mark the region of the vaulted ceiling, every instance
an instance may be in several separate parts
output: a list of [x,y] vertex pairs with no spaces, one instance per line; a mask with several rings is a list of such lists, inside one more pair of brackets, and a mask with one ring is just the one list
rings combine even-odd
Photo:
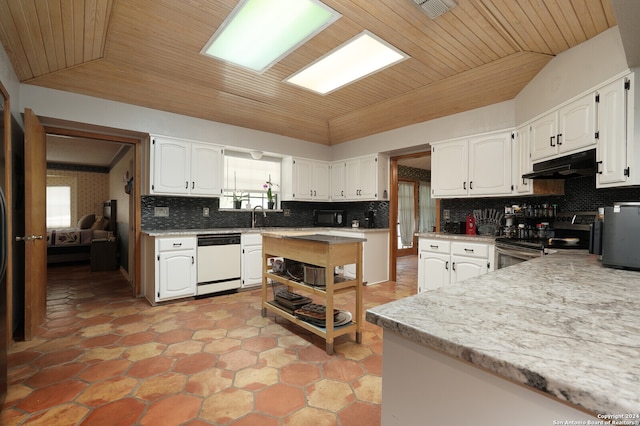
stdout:
[[[233,0],[0,0],[0,40],[21,82],[279,134],[321,144],[331,145],[515,98],[521,89],[556,55],[618,24],[610,0],[456,0],[459,6],[432,21],[412,0],[322,0],[343,17],[261,75],[199,54],[204,45],[239,1]],[[285,83],[284,79],[365,29],[382,38],[408,54],[411,58],[323,97]]]

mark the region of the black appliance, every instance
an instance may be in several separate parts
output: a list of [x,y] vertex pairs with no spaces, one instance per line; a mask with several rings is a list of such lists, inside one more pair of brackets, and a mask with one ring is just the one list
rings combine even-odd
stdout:
[[614,203],[613,207],[604,207],[604,214],[602,236],[602,262],[604,266],[616,268],[627,269],[640,270],[640,256],[638,256],[638,242],[640,239],[640,202],[623,202],[619,203]]
[[8,338],[7,334],[6,305],[7,307],[6,292],[6,286],[10,284],[6,282],[7,259],[8,248],[7,221],[7,208],[6,201],[3,190],[0,187],[0,403],[3,402],[6,396],[8,383],[7,380],[7,342]]
[[376,211],[374,210],[370,210],[366,212],[365,217],[366,228],[375,228],[376,226]]
[[532,168],[533,172],[521,175],[523,179],[565,179],[574,177],[591,176],[596,174],[595,148],[586,151],[532,164]]
[[546,229],[544,237],[536,234],[537,230],[530,229],[530,234],[520,238],[513,238],[501,237],[496,239],[497,265],[498,269],[523,261],[548,254],[550,250],[557,250],[570,249],[585,250],[589,249],[591,237],[590,229],[597,217],[597,211],[585,211],[583,212],[566,212],[558,213],[554,220],[551,229]]
[[444,233],[453,234],[465,234],[466,232],[466,223],[467,222],[464,221],[460,222],[446,222],[443,227],[443,231]]
[[593,254],[602,255],[602,243],[603,221],[596,221],[591,225],[590,232],[590,236],[589,253]]
[[345,226],[347,221],[346,214],[344,210],[313,210],[313,222],[314,226],[325,227],[340,227]]

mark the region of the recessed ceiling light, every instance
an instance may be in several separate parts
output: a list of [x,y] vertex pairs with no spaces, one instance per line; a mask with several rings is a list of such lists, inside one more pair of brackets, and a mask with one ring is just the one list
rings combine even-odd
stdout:
[[342,16],[318,0],[242,0],[235,8],[204,47],[200,53],[236,64],[260,73],[265,71],[274,64]]
[[397,63],[409,58],[406,54],[369,32],[365,31],[359,34],[300,71],[289,77],[285,81],[308,89],[324,95]]

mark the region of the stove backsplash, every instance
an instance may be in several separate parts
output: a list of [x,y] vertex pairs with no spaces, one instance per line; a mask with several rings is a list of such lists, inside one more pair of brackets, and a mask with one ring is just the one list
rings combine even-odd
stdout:
[[[559,211],[596,211],[598,207],[609,206],[618,201],[640,201],[640,188],[595,189],[595,180],[593,176],[568,179],[565,182],[565,195],[559,196],[525,197],[491,198],[474,198],[442,199],[440,206],[440,217],[443,217],[442,210],[446,209],[450,210],[450,222],[465,221],[468,214],[477,209],[496,209],[503,212],[505,206],[528,204],[528,205],[557,204]],[[441,219],[441,230],[446,221]]]
[[[251,228],[251,210],[236,211],[230,210],[219,210],[219,198],[183,197],[153,196],[141,196],[141,230],[201,229],[222,228]],[[376,228],[389,228],[389,202],[385,201],[361,202],[336,202],[332,203],[316,202],[298,202],[290,201],[281,203],[282,210],[268,211],[266,218],[259,214],[257,218],[258,226],[271,227],[313,227],[313,209],[341,209],[346,211],[348,226],[354,218],[364,225],[366,211],[376,210]],[[169,207],[169,217],[158,217],[154,215],[155,207]],[[203,217],[203,208],[209,208],[209,217]],[[289,209],[290,215],[286,217],[282,211]]]

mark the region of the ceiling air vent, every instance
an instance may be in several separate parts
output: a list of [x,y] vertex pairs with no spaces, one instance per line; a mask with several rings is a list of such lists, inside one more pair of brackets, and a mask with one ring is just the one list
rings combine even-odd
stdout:
[[456,3],[452,0],[413,0],[432,20],[439,16],[447,12],[455,7]]

